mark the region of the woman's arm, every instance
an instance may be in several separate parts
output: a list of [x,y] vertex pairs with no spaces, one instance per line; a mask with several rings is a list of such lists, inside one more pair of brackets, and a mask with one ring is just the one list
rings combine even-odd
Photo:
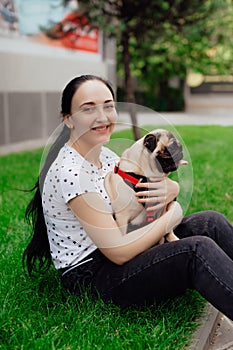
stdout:
[[182,210],[178,202],[174,202],[168,207],[168,211],[158,219],[146,226],[142,227],[127,234],[123,235],[118,227],[111,214],[107,209],[105,203],[100,195],[96,193],[87,193],[74,198],[68,203],[89,236],[106,257],[107,257],[116,264],[123,264],[160,241],[161,238],[181,222],[182,218]]

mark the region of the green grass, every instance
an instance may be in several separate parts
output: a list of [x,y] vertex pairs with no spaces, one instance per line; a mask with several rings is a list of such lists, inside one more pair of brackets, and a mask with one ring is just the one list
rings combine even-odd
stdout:
[[[60,285],[58,275],[52,267],[47,275],[31,279],[24,275],[21,263],[22,253],[29,239],[30,234],[29,228],[24,221],[24,210],[32,194],[19,191],[19,189],[28,189],[32,187],[37,178],[42,149],[29,152],[23,152],[0,157],[0,191],[1,252],[0,269],[1,273],[0,290],[1,315],[0,320],[0,349],[42,349],[68,350],[109,349],[153,349],[160,350],[185,349],[197,324],[197,318],[203,310],[204,301],[197,293],[188,291],[185,295],[173,301],[168,301],[160,306],[153,305],[146,308],[138,308],[130,310],[121,310],[112,304],[105,304],[100,300],[94,302],[88,296],[88,292],[79,297],[70,296]],[[232,136],[233,132],[233,127],[214,127],[181,126],[177,129],[188,148],[192,161],[194,184],[194,189],[188,213],[206,209],[214,209],[220,211],[233,221],[233,188],[232,184],[233,172],[231,163],[233,158]],[[126,130],[114,134],[115,138],[129,139],[131,132]]]

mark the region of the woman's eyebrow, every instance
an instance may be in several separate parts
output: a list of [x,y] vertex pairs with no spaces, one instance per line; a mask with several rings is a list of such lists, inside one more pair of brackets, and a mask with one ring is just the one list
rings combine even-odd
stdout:
[[80,108],[86,105],[95,105],[95,103],[90,101],[91,102],[86,102],[82,103],[79,107]]
[[[80,108],[86,105],[96,105],[96,103],[92,101],[88,101],[83,103],[78,107]],[[114,102],[113,99],[109,99],[107,100],[106,100],[102,103],[105,104],[110,102]]]

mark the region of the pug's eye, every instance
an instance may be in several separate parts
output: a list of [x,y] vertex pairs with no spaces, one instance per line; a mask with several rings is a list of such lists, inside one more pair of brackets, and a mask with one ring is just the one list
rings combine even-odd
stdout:
[[157,145],[157,141],[156,136],[152,134],[149,134],[145,136],[144,141],[143,143],[146,148],[151,152],[153,152],[155,149]]

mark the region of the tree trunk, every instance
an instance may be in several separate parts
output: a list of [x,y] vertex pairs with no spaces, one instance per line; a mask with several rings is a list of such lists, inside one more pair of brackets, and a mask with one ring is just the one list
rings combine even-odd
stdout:
[[164,111],[163,112],[167,110],[168,98],[168,80],[163,80],[159,82],[159,95],[158,93],[159,101],[160,111]]
[[123,31],[125,32],[122,32],[121,42],[123,50],[122,58],[123,62],[124,72],[124,82],[126,94],[126,101],[128,104],[128,110],[131,118],[132,124],[132,128],[135,140],[138,140],[141,136],[140,128],[138,127],[137,122],[135,103],[135,97],[131,72],[130,63],[129,41],[129,34],[127,31]]

